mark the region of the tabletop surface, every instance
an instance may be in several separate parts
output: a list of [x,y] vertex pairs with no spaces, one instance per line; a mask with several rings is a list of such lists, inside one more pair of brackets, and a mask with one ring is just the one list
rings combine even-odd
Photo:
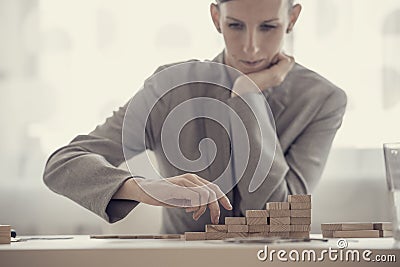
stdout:
[[[71,236],[23,236],[22,239],[31,237],[35,238],[42,237],[71,237],[71,239],[53,240],[31,240],[16,242],[6,245],[0,245],[0,251],[14,250],[74,250],[87,249],[91,250],[102,249],[209,249],[212,247],[213,249],[250,248],[259,247],[265,244],[257,243],[232,243],[221,241],[186,241],[177,239],[173,240],[162,240],[158,239],[154,240],[142,239],[92,239],[86,235],[73,235]],[[347,238],[346,240],[348,249],[379,249],[400,250],[400,244],[395,242],[393,238]],[[294,243],[290,242],[268,244],[269,246],[277,248],[304,248],[323,249],[327,248],[338,249],[338,239],[331,238],[326,242],[317,241],[305,242],[298,242]],[[314,233],[310,238],[321,238],[322,236]]]

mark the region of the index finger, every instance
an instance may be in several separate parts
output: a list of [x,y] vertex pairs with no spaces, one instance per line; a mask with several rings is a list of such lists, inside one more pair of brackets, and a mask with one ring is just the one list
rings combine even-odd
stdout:
[[219,186],[211,182],[200,177],[196,175],[199,180],[200,180],[212,189],[216,194],[217,199],[225,209],[230,210],[234,209],[233,208],[228,197],[225,195],[219,187]]

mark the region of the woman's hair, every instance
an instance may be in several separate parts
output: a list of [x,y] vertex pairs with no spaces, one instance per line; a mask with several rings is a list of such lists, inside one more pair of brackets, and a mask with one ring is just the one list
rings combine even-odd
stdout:
[[[287,0],[288,2],[289,9],[291,9],[294,3],[294,0]],[[225,3],[223,2],[233,1],[231,0],[217,0],[215,1],[219,4]]]

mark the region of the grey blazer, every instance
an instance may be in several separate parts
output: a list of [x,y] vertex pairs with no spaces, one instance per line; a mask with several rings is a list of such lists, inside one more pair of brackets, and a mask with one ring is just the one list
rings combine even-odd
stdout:
[[[316,73],[296,63],[281,85],[259,94],[250,95],[248,99],[257,105],[263,105],[265,98],[271,109],[276,127],[274,134],[278,140],[270,171],[260,187],[255,192],[249,192],[250,177],[253,172],[260,153],[266,153],[259,144],[260,138],[256,122],[240,98],[230,98],[230,91],[216,87],[210,90],[210,85],[185,85],[164,96],[151,112],[146,123],[142,122],[141,129],[130,129],[130,158],[147,149],[155,152],[161,175],[166,178],[186,173],[169,162],[160,143],[160,134],[162,125],[172,108],[186,100],[201,96],[211,97],[222,101],[234,109],[244,122],[249,135],[251,156],[243,177],[227,195],[234,207],[232,211],[221,209],[221,221],[227,216],[241,216],[249,209],[263,209],[266,203],[272,201],[287,201],[287,194],[302,194],[311,193],[319,181],[335,135],[341,125],[347,102],[346,93]],[[117,167],[126,160],[124,156],[122,135],[124,119],[128,112],[138,112],[134,116],[140,113],[140,109],[146,109],[146,95],[152,94],[152,85],[147,81],[134,98],[139,99],[137,106],[127,111],[129,102],[117,111],[101,125],[87,135],[79,135],[68,144],[54,152],[47,162],[44,173],[44,182],[53,191],[69,198],[111,223],[121,220],[140,203],[130,200],[116,200],[111,198],[125,181],[133,177],[140,177],[140,173],[126,171]],[[196,174],[210,181],[214,181],[223,171],[227,165],[234,146],[224,130],[210,120],[202,120],[187,125],[180,139],[182,150],[187,155],[197,155],[199,141],[206,137],[212,138],[217,147],[216,158],[212,165]],[[197,222],[184,209],[166,208],[163,211],[162,233],[182,233],[186,231],[204,231],[204,225],[210,222],[208,210]],[[224,63],[223,51],[212,62]],[[267,120],[268,116],[264,107],[257,110]],[[175,64],[161,66],[156,73],[166,68]],[[140,136],[144,134],[145,143],[139,142]]]

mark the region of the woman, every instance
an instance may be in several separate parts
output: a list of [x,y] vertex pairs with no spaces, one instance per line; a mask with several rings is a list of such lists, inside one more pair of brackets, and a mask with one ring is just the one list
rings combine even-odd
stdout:
[[[183,86],[171,93],[161,95],[163,99],[153,106],[146,102],[166,81],[158,84],[151,79],[146,81],[144,87],[132,100],[134,108],[129,110],[129,102],[103,124],[87,135],[77,137],[69,144],[51,155],[45,169],[44,181],[54,191],[68,197],[112,223],[122,219],[140,202],[152,205],[164,206],[162,233],[182,233],[186,231],[203,231],[206,223],[216,224],[225,216],[241,216],[249,209],[263,209],[268,201],[286,201],[288,194],[306,194],[312,191],[320,178],[334,137],[341,124],[346,105],[346,96],[344,92],[317,74],[295,63],[293,58],[284,54],[282,50],[285,35],[291,32],[301,11],[300,4],[293,5],[293,0],[217,0],[217,4],[211,4],[210,9],[213,22],[217,30],[224,38],[226,49],[211,62],[224,64],[243,73],[234,78],[229,91],[216,88],[209,84],[204,85],[192,84]],[[161,133],[163,124],[172,110],[187,100],[203,96],[219,100],[233,109],[243,123],[249,142],[243,149],[249,149],[249,160],[239,180],[234,182],[228,191],[215,181],[229,166],[233,166],[229,174],[236,177],[242,151],[235,125],[230,125],[234,138],[230,140],[227,131],[210,121],[195,122],[183,129],[179,140],[183,152],[195,159],[203,139],[210,138],[215,142],[217,150],[212,166],[190,172],[171,163],[163,148]],[[154,150],[164,180],[146,179],[115,167],[145,149]],[[251,191],[251,179],[259,166],[258,161],[267,166],[268,172]],[[277,127],[267,127],[266,135],[259,131],[260,117],[265,125],[270,125],[269,107]],[[273,152],[262,144],[264,136],[277,137]],[[185,64],[173,64],[161,67],[155,72],[161,76],[174,67]],[[141,110],[150,110],[151,105],[151,111],[144,121]],[[269,163],[262,162],[261,157],[271,159]],[[132,127],[122,127],[136,120]],[[143,137],[145,144],[138,142]],[[270,105],[266,109],[265,100]],[[175,75],[163,75],[170,78]]]

